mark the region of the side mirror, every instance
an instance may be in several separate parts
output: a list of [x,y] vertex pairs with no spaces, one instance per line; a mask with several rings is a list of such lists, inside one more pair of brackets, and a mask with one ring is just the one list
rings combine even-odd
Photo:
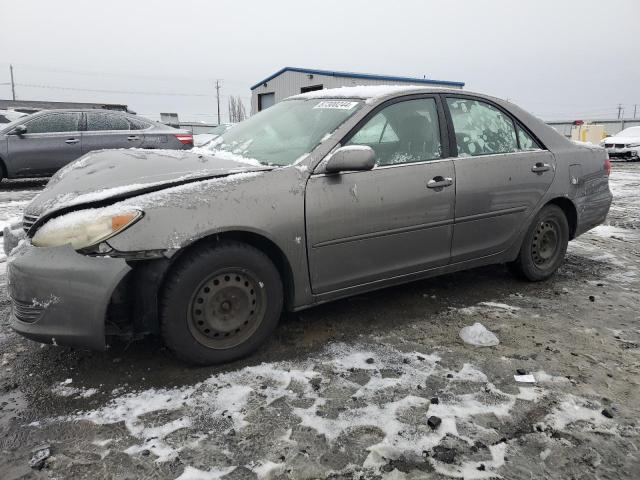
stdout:
[[16,135],[21,136],[27,133],[27,128],[26,126],[21,124],[21,125],[16,126],[12,131],[11,133]]
[[374,167],[376,154],[372,148],[367,146],[354,145],[352,146],[344,146],[339,148],[334,152],[326,163],[325,170],[328,173],[337,173],[343,171],[363,171],[370,170]]

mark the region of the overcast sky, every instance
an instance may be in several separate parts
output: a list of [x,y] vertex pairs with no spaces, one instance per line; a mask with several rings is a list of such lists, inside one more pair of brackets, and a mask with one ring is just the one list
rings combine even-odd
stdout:
[[[0,0],[0,98],[10,98],[9,63],[14,65],[17,99],[125,103],[138,113],[178,112],[181,119],[215,120],[215,79],[221,80],[224,121],[227,95],[240,95],[249,110],[250,86],[284,66],[293,66],[464,81],[467,89],[507,98],[545,119],[572,119],[592,117],[617,117],[617,104],[623,104],[628,117],[633,115],[633,104],[640,104],[640,0],[483,0],[455,1],[351,0],[312,2],[296,0],[142,1]],[[54,88],[119,91],[93,92]]]

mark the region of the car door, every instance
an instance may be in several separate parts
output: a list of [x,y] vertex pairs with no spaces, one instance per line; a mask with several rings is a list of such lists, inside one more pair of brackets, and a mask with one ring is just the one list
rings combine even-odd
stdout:
[[143,142],[143,135],[139,132],[135,130],[131,130],[131,126],[126,116],[116,112],[92,111],[85,113],[86,121],[86,128],[82,135],[83,153],[89,152],[93,150],[104,149],[132,148],[141,146]]
[[416,98],[384,104],[366,117],[354,131],[343,140],[342,145],[368,145],[376,151],[376,165],[371,171],[343,172],[336,174],[314,173],[308,181],[305,201],[309,266],[313,292],[320,294],[408,274],[447,264],[449,260],[455,195],[455,181],[453,163],[449,158],[443,112],[438,96],[421,96]]
[[13,134],[8,135],[8,158],[12,165],[12,169],[19,176],[35,176],[50,175],[63,166],[81,156],[81,134],[79,130],[79,126],[81,115],[76,112],[52,112],[37,115],[25,123],[26,133],[21,135]]
[[451,257],[452,263],[499,254],[511,245],[524,223],[538,207],[551,184],[555,173],[555,158],[520,123],[507,112],[489,101],[461,95],[447,95],[445,102],[457,146],[457,156],[454,161],[456,176],[456,196],[455,219]]

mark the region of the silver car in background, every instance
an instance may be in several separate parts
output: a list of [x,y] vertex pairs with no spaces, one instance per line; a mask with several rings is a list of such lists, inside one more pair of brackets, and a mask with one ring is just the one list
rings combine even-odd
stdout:
[[289,98],[234,126],[204,149],[181,152],[127,150],[94,152],[59,172],[25,210],[23,239],[8,259],[8,288],[13,308],[12,327],[22,335],[43,342],[104,348],[109,335],[158,334],[179,357],[193,363],[206,364],[234,360],[255,350],[274,331],[283,310],[297,311],[329,301],[409,281],[496,263],[506,263],[519,275],[533,282],[549,278],[561,266],[569,241],[604,221],[612,201],[608,178],[611,166],[604,149],[573,144],[547,125],[511,103],[493,97],[447,89],[379,86],[322,90]]
[[189,132],[177,129],[124,112],[93,109],[82,110],[51,110],[39,112],[19,119],[11,123],[0,125],[0,178],[10,178],[51,176],[59,169],[90,151],[102,149],[139,148],[152,149],[190,149],[193,145],[193,137]]

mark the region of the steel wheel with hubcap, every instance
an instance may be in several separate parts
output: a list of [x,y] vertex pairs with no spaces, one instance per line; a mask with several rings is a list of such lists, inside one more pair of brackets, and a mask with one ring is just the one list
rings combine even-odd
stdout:
[[569,227],[565,213],[558,205],[548,204],[535,217],[524,238],[518,257],[510,266],[516,273],[531,281],[539,281],[548,278],[556,272],[564,259],[569,239]]
[[160,322],[164,341],[178,356],[190,362],[200,364],[211,364],[229,361],[243,356],[254,350],[266,339],[276,326],[282,310],[283,296],[282,282],[278,271],[271,260],[261,251],[251,246],[238,242],[225,242],[220,244],[202,246],[186,253],[171,270],[161,296]]

